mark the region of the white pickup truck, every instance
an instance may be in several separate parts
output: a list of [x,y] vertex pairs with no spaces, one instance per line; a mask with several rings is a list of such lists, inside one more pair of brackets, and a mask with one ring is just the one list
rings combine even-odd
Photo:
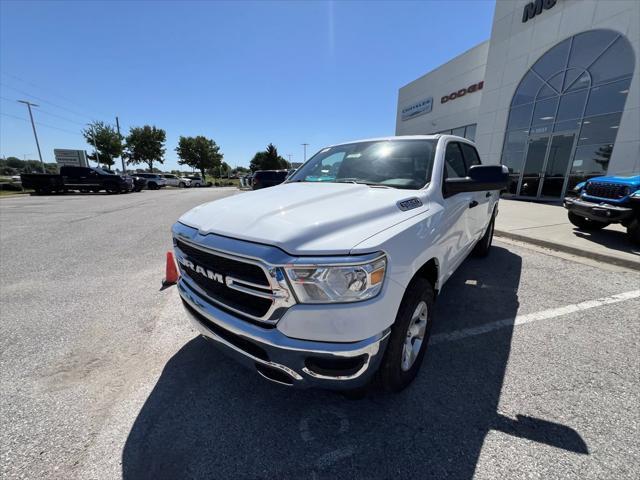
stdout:
[[376,378],[386,390],[400,391],[414,379],[422,363],[433,322],[434,302],[439,291],[468,254],[487,255],[491,245],[500,189],[506,188],[508,173],[501,165],[483,166],[472,142],[449,134],[382,138],[346,143],[324,148],[306,162],[292,177],[277,187],[245,193],[201,205],[184,214],[173,227],[174,247],[181,274],[178,289],[186,310],[201,333],[244,364],[271,381],[292,386],[360,390]]

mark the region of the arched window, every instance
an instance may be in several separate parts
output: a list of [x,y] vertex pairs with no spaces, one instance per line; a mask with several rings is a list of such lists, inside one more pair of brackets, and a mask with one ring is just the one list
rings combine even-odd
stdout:
[[[556,186],[548,185],[551,196],[561,196],[565,190],[584,178],[606,173],[618,127],[629,89],[634,68],[634,54],[629,42],[619,33],[608,30],[591,30],[566,39],[549,50],[528,70],[516,90],[511,103],[502,155],[502,163],[507,165],[512,175],[510,193],[527,196],[545,196],[545,175],[555,174]],[[564,137],[556,143],[562,146],[562,150],[554,150],[554,137]],[[529,154],[529,148],[533,141],[537,144]],[[540,175],[540,181],[535,180],[536,169]]]

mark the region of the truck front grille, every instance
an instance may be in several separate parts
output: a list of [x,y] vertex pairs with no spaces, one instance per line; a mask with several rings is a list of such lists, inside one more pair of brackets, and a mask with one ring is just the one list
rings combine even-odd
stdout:
[[[273,303],[273,299],[258,295],[263,294],[271,294],[272,290],[265,272],[260,266],[197,248],[178,239],[175,246],[182,252],[182,257],[186,262],[180,264],[181,273],[191,282],[195,284],[214,302],[233,311],[248,315],[254,319],[260,319],[268,313]],[[257,285],[251,290],[256,291],[256,295],[228,287],[227,277]],[[185,266],[189,263],[193,264],[193,268]]]
[[623,198],[625,195],[624,191],[625,189],[625,185],[613,183],[601,182],[596,182],[588,181],[585,190],[587,195],[595,197],[613,199]]

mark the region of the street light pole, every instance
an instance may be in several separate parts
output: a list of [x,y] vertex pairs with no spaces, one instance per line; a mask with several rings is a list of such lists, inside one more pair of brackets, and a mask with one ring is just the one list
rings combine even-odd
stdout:
[[303,145],[304,149],[304,162],[306,162],[307,158],[306,149],[309,144],[307,143],[303,143],[300,145]]
[[42,157],[37,134],[31,108],[32,106],[36,107],[39,105],[23,100],[18,100],[19,103],[22,103],[27,105],[31,122],[34,135],[40,160],[43,173],[46,173]]
[[[119,119],[117,115],[116,117],[116,122],[117,132],[119,139],[119,141],[121,141],[121,137],[120,130]],[[123,176],[127,174],[125,165],[125,161],[123,155],[121,154],[120,156],[122,165],[123,172]]]

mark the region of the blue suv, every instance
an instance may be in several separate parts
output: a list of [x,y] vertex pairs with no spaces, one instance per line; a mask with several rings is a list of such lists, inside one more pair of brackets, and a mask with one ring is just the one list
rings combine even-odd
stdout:
[[626,227],[628,235],[633,243],[640,244],[640,175],[634,176],[606,176],[592,178],[577,185],[573,190],[574,196],[569,196],[564,199],[564,205],[568,210],[568,218],[572,224],[583,230],[597,230],[605,227],[612,223],[620,223]]

